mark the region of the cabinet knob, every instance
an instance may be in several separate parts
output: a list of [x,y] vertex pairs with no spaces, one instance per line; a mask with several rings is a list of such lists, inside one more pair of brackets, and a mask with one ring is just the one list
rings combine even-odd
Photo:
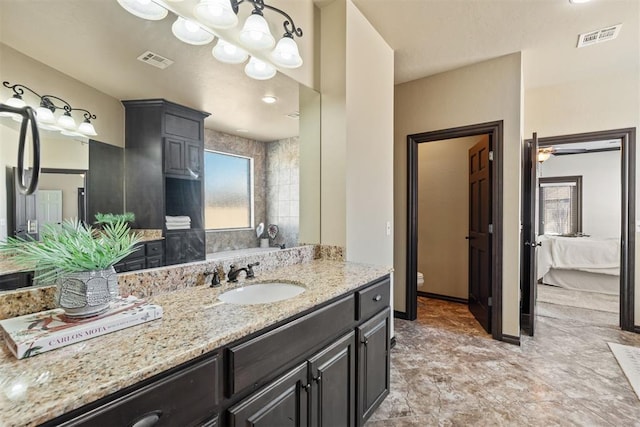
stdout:
[[303,385],[302,388],[306,391],[308,391],[310,389],[311,385],[310,382],[309,384]]
[[373,301],[380,301],[382,297],[380,296],[382,295],[378,294],[374,297],[373,296]]
[[368,339],[365,339],[361,341],[362,344],[367,345],[368,345]]
[[162,414],[162,411],[156,410],[143,415],[134,422],[130,427],[150,427],[155,425],[159,420]]
[[314,381],[317,383],[319,383],[322,379],[321,375],[316,376],[318,377],[313,378],[313,382]]

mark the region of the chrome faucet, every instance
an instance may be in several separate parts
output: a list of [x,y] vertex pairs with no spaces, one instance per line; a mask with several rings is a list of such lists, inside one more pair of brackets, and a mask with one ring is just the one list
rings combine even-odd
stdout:
[[261,263],[257,262],[252,264],[248,264],[246,268],[237,268],[234,264],[230,265],[230,269],[227,274],[228,282],[237,282],[237,279],[240,272],[244,271],[246,274],[246,278],[254,278],[255,276],[253,269],[253,267],[258,265]]

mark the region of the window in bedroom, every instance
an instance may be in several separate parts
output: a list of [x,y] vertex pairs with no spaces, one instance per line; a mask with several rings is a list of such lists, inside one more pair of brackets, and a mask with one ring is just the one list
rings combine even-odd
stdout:
[[253,228],[253,159],[228,153],[205,150],[204,156],[205,218],[205,227],[208,230],[239,229]]
[[539,234],[556,235],[574,235],[582,232],[582,176],[567,176],[563,177],[547,177],[539,179],[539,195],[540,213]]

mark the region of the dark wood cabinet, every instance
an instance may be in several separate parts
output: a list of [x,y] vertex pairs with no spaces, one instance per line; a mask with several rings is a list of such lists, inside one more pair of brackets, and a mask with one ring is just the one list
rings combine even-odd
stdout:
[[361,426],[389,393],[390,380],[389,335],[390,311],[387,307],[386,309],[367,321],[357,328],[357,334],[359,343],[358,356],[358,414]]
[[218,356],[214,355],[194,364],[184,367],[169,375],[163,375],[140,388],[136,389],[76,416],[66,417],[66,421],[54,420],[49,425],[98,427],[123,426],[198,426],[203,424],[212,426],[216,425],[219,401],[220,365]]
[[309,359],[310,387],[310,427],[323,427],[346,426],[351,427],[356,425],[355,380],[355,366],[356,353],[354,332],[350,332],[314,356]]
[[20,288],[31,286],[33,282],[33,272],[29,271],[30,272],[19,272],[0,276],[0,291],[14,290]]
[[205,249],[205,234],[204,230],[192,230],[174,230],[166,231],[165,238],[165,256],[166,264],[170,265],[202,260],[206,258]]
[[[160,99],[123,101],[125,108],[125,178],[127,210],[136,213],[135,228],[163,229],[167,238],[166,263],[171,264],[204,259],[205,246],[204,239],[204,213],[202,184],[204,145],[204,119],[210,114]],[[181,238],[173,235],[170,243],[166,229],[165,216],[190,216],[192,233],[187,233]]]
[[273,381],[265,387],[229,409],[229,426],[276,427],[303,427],[308,425],[308,414],[309,400],[307,394],[308,384],[308,369],[306,363],[302,363],[290,371]]
[[133,252],[118,263],[113,266],[117,273],[133,271],[150,268],[160,267],[164,265],[164,242],[161,240],[157,240],[153,241],[149,241],[141,242],[135,247]]

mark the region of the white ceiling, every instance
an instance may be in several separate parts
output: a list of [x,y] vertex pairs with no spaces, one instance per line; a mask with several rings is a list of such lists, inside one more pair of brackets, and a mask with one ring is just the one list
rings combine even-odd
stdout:
[[[171,35],[172,15],[159,22],[144,21],[128,13],[113,0],[0,0],[0,41],[50,66],[118,99],[162,98],[212,113],[205,123],[207,127],[234,134],[240,129],[250,130],[242,136],[263,140],[274,140],[298,134],[298,121],[286,116],[298,109],[298,84],[280,73],[273,79],[261,83],[246,77],[241,65],[223,65],[210,56],[211,45],[199,47],[184,44]],[[526,87],[548,86],[582,78],[611,75],[613,69],[640,70],[640,0],[594,0],[590,3],[573,5],[567,0],[352,0],[395,51],[395,81],[401,83],[518,51],[524,51],[524,79]],[[623,23],[620,35],[613,41],[579,49],[575,48],[578,34],[618,23]],[[174,60],[175,64],[164,70],[153,68],[134,59],[148,49]],[[266,94],[280,98],[277,104],[266,106],[259,99]],[[313,0],[316,5],[321,6],[327,1]]]
[[[577,79],[611,74],[612,67],[638,70],[640,50],[640,0],[596,0],[583,4],[570,4],[568,0],[352,0],[395,52],[395,82],[401,83],[489,59],[520,51],[524,52],[524,83],[527,88],[559,84]],[[618,38],[608,42],[577,49],[578,34],[619,23],[623,24]]]

